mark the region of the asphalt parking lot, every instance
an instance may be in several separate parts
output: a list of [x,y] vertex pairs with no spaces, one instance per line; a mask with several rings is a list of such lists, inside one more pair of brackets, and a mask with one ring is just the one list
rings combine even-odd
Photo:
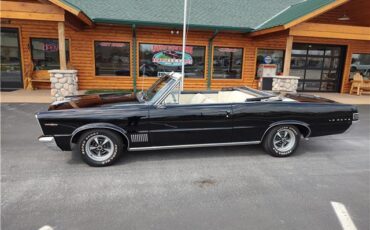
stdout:
[[21,229],[33,230],[48,225],[58,230],[109,229],[187,229],[191,230],[198,229],[301,229],[341,229],[341,225],[331,205],[332,201],[342,203],[348,211],[353,222],[358,229],[369,229],[370,199],[370,106],[360,106],[360,121],[347,133],[340,135],[315,138],[303,142],[294,156],[282,159],[270,157],[258,146],[225,147],[128,153],[114,166],[102,168],[92,168],[83,163],[76,154],[69,152],[55,152],[37,142],[37,138],[41,133],[33,114],[47,106],[38,104],[2,104],[1,151],[1,211],[2,229],[16,230]]

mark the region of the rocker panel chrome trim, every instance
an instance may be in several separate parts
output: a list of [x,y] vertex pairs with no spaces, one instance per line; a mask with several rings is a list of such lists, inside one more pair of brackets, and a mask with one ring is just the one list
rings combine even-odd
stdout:
[[227,146],[249,145],[261,144],[260,143],[262,142],[258,141],[249,141],[247,142],[233,142],[221,143],[217,143],[197,144],[179,145],[161,146],[141,147],[136,147],[127,149],[130,151],[138,151],[155,150],[172,149],[189,148],[208,147]]

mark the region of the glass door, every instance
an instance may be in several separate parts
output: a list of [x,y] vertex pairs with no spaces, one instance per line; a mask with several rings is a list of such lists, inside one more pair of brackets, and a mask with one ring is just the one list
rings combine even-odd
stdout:
[[8,28],[1,28],[1,90],[12,89],[23,88],[21,60],[19,44],[19,38],[18,29]]
[[313,44],[306,44],[294,43],[292,53],[290,75],[302,77],[300,78],[298,86],[298,91],[315,91],[334,92],[338,92],[340,88],[344,58],[345,48],[340,46],[321,45]]

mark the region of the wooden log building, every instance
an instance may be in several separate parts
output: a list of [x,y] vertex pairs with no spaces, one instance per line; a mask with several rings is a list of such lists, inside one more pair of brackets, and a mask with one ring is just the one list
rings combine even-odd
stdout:
[[[185,89],[191,90],[208,89],[217,89],[229,86],[243,85],[258,87],[257,67],[261,64],[276,64],[278,75],[300,76],[299,91],[349,92],[350,77],[358,70],[365,77],[370,77],[370,0],[297,0],[281,1],[231,0],[227,1],[211,0],[189,0],[189,28],[187,33]],[[173,0],[127,0],[123,1],[103,0],[3,0],[1,6],[1,89],[28,88],[26,89],[50,88],[48,69],[74,69],[78,71],[78,83],[80,89],[136,89],[147,88],[162,73],[181,70],[181,56],[183,1]]]

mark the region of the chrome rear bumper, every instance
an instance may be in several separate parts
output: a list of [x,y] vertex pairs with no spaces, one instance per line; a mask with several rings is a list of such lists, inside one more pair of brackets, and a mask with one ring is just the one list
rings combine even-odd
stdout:
[[43,143],[48,147],[53,150],[60,150],[60,149],[56,143],[54,137],[50,136],[41,136],[37,139],[42,143]]

